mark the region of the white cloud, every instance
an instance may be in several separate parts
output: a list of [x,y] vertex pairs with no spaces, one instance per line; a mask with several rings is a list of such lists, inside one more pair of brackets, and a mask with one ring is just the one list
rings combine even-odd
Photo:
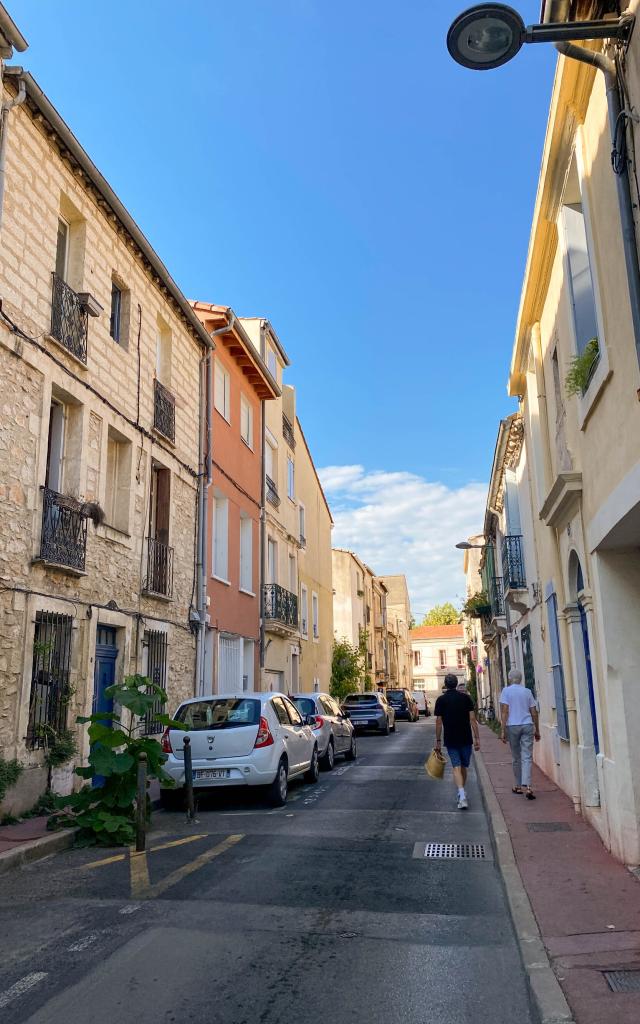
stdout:
[[465,591],[462,569],[462,553],[454,547],[456,543],[480,531],[482,527],[487,490],[486,484],[468,483],[456,490],[409,472],[376,470],[368,472],[360,465],[327,466],[318,472],[334,517],[333,546],[352,549],[378,574],[404,573],[407,577],[413,612],[417,620],[433,604],[449,600],[460,603]]

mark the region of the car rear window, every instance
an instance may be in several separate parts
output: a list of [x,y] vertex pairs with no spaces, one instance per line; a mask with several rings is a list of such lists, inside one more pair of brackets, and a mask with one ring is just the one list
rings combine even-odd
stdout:
[[177,721],[184,723],[190,731],[195,731],[240,727],[259,724],[261,704],[259,700],[246,698],[238,698],[218,699],[214,698],[191,703],[182,706],[177,712],[175,717]]
[[316,709],[314,701],[310,698],[296,697],[291,699],[301,713],[304,715],[316,715]]
[[374,705],[378,703],[378,699],[376,695],[370,694],[350,694],[344,702],[347,705],[356,705],[360,704],[365,705]]
[[387,690],[386,692],[387,700],[400,700],[404,699],[404,691],[400,690]]

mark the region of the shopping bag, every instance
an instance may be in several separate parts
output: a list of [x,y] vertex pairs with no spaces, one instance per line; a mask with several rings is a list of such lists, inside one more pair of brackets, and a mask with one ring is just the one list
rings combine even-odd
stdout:
[[424,768],[427,774],[434,779],[443,779],[444,771],[446,760],[440,751],[434,748],[425,762]]

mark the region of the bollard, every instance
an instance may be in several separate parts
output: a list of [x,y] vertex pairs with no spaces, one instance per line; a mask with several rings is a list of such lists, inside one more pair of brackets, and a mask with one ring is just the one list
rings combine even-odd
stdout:
[[136,852],[140,852],[145,850],[146,833],[146,787],[147,765],[147,754],[142,751],[139,755],[137,771],[137,791],[136,814]]
[[195,818],[195,811],[193,785],[192,755],[189,737],[185,737],[183,743],[184,756],[185,778],[186,804],[187,820],[192,823]]

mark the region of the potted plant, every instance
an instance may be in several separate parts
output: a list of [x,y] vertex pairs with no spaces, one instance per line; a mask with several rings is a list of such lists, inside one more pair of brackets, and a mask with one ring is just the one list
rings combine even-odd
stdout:
[[486,592],[482,590],[468,597],[462,609],[462,613],[470,618],[480,618],[484,615],[490,614],[491,606]]
[[583,395],[588,386],[599,357],[599,345],[597,337],[593,337],[587,344],[583,352],[572,359],[569,370],[565,379],[565,389],[568,396]]

